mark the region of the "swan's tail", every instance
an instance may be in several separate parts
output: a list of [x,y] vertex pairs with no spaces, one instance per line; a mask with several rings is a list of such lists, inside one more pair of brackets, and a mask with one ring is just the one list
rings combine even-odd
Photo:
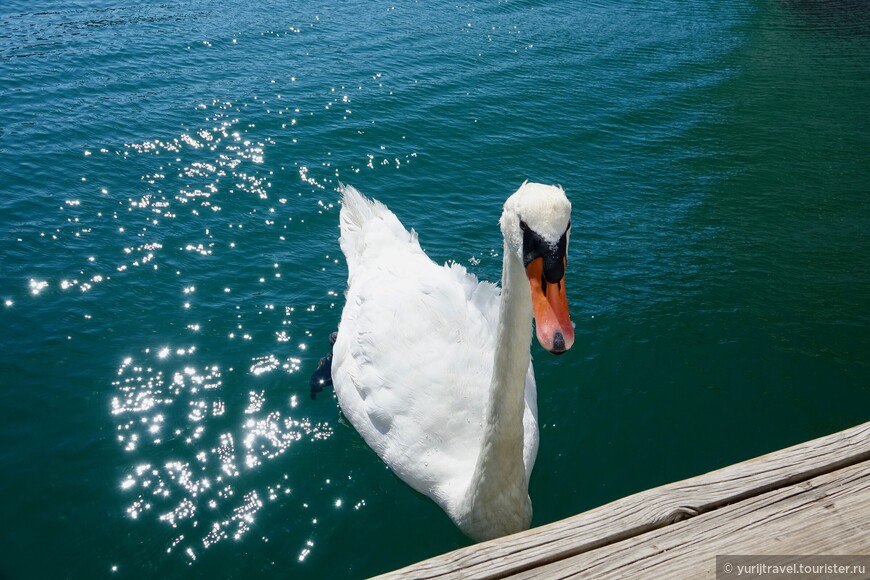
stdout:
[[412,244],[419,248],[415,231],[408,232],[393,213],[379,201],[367,198],[353,186],[340,184],[342,207],[340,213],[340,245],[348,263],[349,273],[351,274],[367,249],[376,249],[380,245],[387,246],[396,242]]
[[340,214],[342,232],[343,234],[346,226],[353,228],[361,228],[363,224],[373,218],[375,204],[382,205],[378,202],[370,200],[351,185],[340,184],[342,207]]

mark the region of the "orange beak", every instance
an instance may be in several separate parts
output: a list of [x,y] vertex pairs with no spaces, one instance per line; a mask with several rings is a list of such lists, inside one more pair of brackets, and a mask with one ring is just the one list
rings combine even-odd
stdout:
[[[542,347],[554,354],[561,354],[570,349],[574,341],[574,329],[571,323],[567,299],[564,276],[555,283],[551,283],[545,279],[543,272],[544,262],[543,258],[537,258],[528,263],[526,273],[530,283],[537,338]],[[563,258],[563,266],[567,260]]]

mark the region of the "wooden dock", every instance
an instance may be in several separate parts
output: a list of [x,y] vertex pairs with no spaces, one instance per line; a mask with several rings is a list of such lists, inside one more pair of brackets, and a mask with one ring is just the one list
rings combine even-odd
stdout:
[[716,578],[716,555],[737,554],[768,555],[870,555],[870,421],[849,429],[692,478],[644,491],[567,519],[507,537],[463,548],[381,576],[387,578],[563,578],[571,576],[645,578]]

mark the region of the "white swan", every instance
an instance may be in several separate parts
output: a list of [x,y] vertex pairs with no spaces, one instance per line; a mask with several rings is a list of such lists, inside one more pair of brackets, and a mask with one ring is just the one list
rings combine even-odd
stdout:
[[366,199],[354,187],[342,186],[340,246],[347,259],[349,273],[346,299],[333,352],[332,377],[341,409],[366,442],[403,481],[434,500],[465,534],[478,541],[528,529],[532,511],[527,485],[538,449],[536,388],[530,353],[533,313],[539,342],[552,353],[563,353],[573,345],[574,335],[568,312],[564,275],[569,234],[571,205],[561,188],[526,182],[506,201],[500,223],[504,239],[502,287],[480,281],[458,264],[438,266],[421,250],[415,231],[408,232],[392,212],[379,202]]

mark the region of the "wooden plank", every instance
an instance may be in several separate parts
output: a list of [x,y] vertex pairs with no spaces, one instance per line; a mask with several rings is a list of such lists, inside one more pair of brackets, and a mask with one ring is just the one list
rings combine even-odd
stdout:
[[846,430],[692,478],[642,492],[563,520],[510,536],[460,549],[387,574],[381,578],[415,577],[420,578],[460,577],[467,578],[498,578],[558,561],[645,533],[691,517],[695,517],[732,503],[790,485],[870,459],[870,421]]
[[757,555],[821,554],[834,555],[870,555],[870,460],[793,485],[763,494],[688,520],[513,576],[517,579],[582,577],[603,578],[615,577],[638,578],[715,578],[716,555],[752,554]]

